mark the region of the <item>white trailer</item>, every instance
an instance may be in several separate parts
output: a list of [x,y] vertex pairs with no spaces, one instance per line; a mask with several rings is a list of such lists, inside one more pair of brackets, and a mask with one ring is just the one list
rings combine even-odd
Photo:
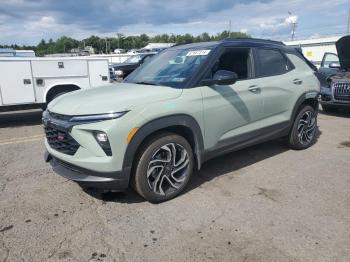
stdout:
[[67,58],[38,58],[30,57],[13,58],[5,57],[0,59],[0,111],[16,110],[17,109],[43,107],[52,100],[58,96],[65,93],[81,89],[94,88],[104,86],[108,84],[110,79],[108,64],[108,59],[102,58],[71,57]]

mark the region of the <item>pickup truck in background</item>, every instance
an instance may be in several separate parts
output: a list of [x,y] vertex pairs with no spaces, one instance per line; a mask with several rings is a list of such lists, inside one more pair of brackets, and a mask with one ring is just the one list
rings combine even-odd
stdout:
[[32,108],[45,108],[47,104],[55,98],[66,93],[77,90],[106,86],[110,81],[108,65],[108,59],[94,58],[48,58],[26,57],[17,58],[11,57],[2,57],[0,60],[0,111],[8,111]]

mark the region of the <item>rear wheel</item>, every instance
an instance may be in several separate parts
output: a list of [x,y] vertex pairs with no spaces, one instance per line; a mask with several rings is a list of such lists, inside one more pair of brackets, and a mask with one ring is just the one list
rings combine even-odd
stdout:
[[142,147],[137,158],[135,171],[132,183],[134,188],[142,197],[151,202],[160,202],[168,200],[178,195],[183,191],[187,184],[193,171],[194,159],[192,149],[186,139],[178,135],[171,133],[164,133],[154,137],[145,143]]
[[308,105],[301,108],[294,121],[292,128],[288,137],[288,144],[291,148],[299,150],[308,148],[314,143],[316,138],[317,122],[317,116],[316,112],[314,108]]

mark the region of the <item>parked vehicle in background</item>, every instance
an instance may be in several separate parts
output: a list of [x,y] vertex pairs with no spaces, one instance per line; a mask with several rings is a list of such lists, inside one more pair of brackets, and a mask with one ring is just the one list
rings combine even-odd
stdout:
[[129,55],[133,55],[138,54],[138,50],[134,49],[132,49],[128,51],[127,54]]
[[121,84],[96,90],[88,90],[65,95],[53,101],[43,115],[46,137],[46,161],[50,162],[55,172],[84,186],[118,190],[122,190],[128,187],[130,183],[137,192],[146,199],[153,202],[165,201],[178,195],[185,189],[194,169],[200,169],[203,162],[216,156],[261,142],[284,136],[290,148],[301,150],[307,148],[315,142],[316,137],[319,82],[314,71],[295,48],[289,48],[279,42],[255,39],[234,39],[217,42],[199,43],[172,47],[160,53],[132,73]]
[[114,49],[113,53],[116,54],[120,54],[125,53],[125,50],[123,49]]
[[109,66],[110,70],[110,78],[113,80],[121,80],[125,78],[126,77],[139,66],[157,53],[146,53],[144,54],[138,54],[130,57],[125,61],[122,63],[116,64],[112,64]]
[[13,57],[4,57],[0,59],[0,111],[15,110],[29,108],[38,108],[43,107],[55,98],[65,93],[77,90],[98,87],[106,85],[109,81],[108,64],[108,59],[76,58],[49,58]]
[[323,78],[321,87],[321,91],[320,102],[324,111],[329,112],[335,111],[340,108],[350,108],[350,35],[341,38],[336,42],[336,46],[338,55],[333,53],[326,53],[323,58],[319,72]]

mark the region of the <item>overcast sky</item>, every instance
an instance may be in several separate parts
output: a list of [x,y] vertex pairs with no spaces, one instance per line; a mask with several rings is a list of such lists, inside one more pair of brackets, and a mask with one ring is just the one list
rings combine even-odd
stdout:
[[56,38],[65,35],[80,39],[87,37],[93,34],[100,36],[113,36],[119,33],[130,35],[145,33],[151,35],[166,33],[180,34],[189,33],[196,35],[205,32],[213,34],[229,29],[229,20],[232,20],[232,31],[248,32],[251,36],[285,40],[290,38],[291,27],[288,23],[288,12],[297,17],[296,38],[302,38],[345,33],[347,28],[347,17],[350,7],[350,0],[320,0],[316,1],[306,0],[197,0],[190,1],[186,0],[81,0],[0,0],[0,44],[36,44],[42,39]]

